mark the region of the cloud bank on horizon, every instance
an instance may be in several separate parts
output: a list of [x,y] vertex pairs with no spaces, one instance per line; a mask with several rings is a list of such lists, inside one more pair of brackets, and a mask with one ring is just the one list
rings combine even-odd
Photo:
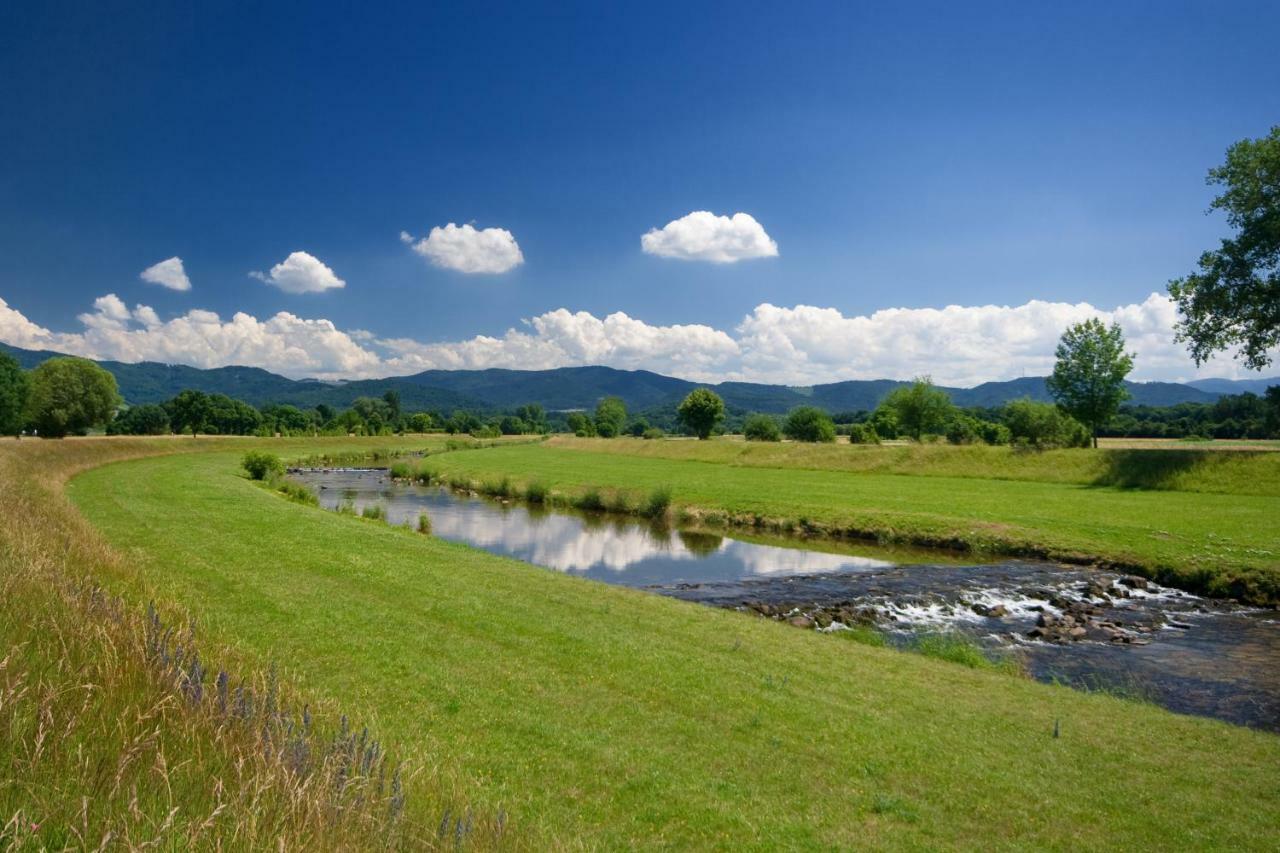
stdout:
[[948,306],[938,309],[893,308],[850,317],[831,307],[758,305],[731,333],[700,324],[659,326],[616,312],[605,317],[560,308],[531,318],[499,337],[481,335],[460,341],[422,342],[407,338],[384,338],[359,330],[343,331],[328,319],[306,319],[284,311],[262,320],[240,311],[226,321],[214,312],[196,309],[164,321],[147,305],[128,306],[113,293],[96,299],[92,310],[77,316],[84,329],[62,333],[42,327],[0,298],[0,341],[22,348],[58,351],[98,359],[179,363],[205,368],[233,365],[255,366],[295,378],[355,379],[409,374],[431,369],[536,369],[588,365],[647,370],[697,381],[737,380],[806,386],[849,379],[906,379],[926,373],[942,384],[961,386],[1051,372],[1057,340],[1068,325],[1094,316],[1121,324],[1136,361],[1133,379],[1177,381],[1204,376],[1257,377],[1225,353],[1198,370],[1174,335],[1176,307],[1168,297],[1154,292],[1143,301],[1103,310],[1086,303],[1031,301],[1015,306]]

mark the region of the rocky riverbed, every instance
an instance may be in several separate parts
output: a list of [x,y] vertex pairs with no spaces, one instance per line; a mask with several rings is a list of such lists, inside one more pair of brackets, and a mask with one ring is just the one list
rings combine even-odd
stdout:
[[994,653],[1017,655],[1032,676],[1088,689],[1100,689],[1157,702],[1178,711],[1219,717],[1233,722],[1280,731],[1280,612],[1242,607],[1237,602],[1207,599],[1158,585],[1140,577],[1045,563],[1014,561],[981,566],[901,565],[861,572],[770,578],[729,583],[683,583],[654,588],[666,595],[737,610],[811,630],[829,632],[870,625],[904,646],[921,633],[962,632]]

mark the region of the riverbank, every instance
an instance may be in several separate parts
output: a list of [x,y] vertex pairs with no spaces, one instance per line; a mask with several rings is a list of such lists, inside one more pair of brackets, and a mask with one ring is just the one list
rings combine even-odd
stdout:
[[[565,576],[436,539],[282,500],[239,475],[237,453],[142,460],[88,471],[70,486],[76,504],[157,590],[201,615],[201,630],[261,660],[275,659],[299,688],[372,715],[382,735],[466,786],[479,810],[500,804],[524,832],[589,846],[838,846],[925,847],[1126,846],[1263,847],[1279,828],[1274,768],[1280,761],[1280,738],[1224,724],[886,649],[861,646],[764,620]],[[502,449],[431,457],[487,457]]]
[[[605,505],[638,507],[657,490],[668,489],[672,511],[707,525],[958,549],[979,554],[1013,556],[1105,567],[1138,574],[1187,591],[1267,606],[1280,605],[1280,542],[1272,520],[1280,516],[1280,499],[1269,473],[1275,454],[1231,453],[1181,473],[1198,489],[1126,488],[1060,481],[1064,476],[1050,457],[1027,460],[1005,448],[873,448],[676,441],[554,439],[546,444],[432,456],[418,468],[425,476],[482,490],[534,490],[570,502],[595,493]],[[1110,465],[1082,450],[1063,457],[1063,468]],[[980,478],[974,466],[997,450],[992,478]],[[1138,464],[1148,469],[1167,463],[1145,460]],[[1221,492],[1237,483],[1247,493]],[[997,475],[1018,467],[1020,478]],[[903,473],[917,468],[930,473]]]

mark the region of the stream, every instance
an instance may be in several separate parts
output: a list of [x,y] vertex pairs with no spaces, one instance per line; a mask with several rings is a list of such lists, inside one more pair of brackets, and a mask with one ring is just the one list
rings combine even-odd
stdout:
[[1151,701],[1178,712],[1214,717],[1238,724],[1280,732],[1280,612],[1200,597],[1113,572],[1026,560],[979,562],[947,553],[794,539],[768,538],[665,526],[622,516],[550,509],[451,491],[441,487],[397,484],[380,469],[312,469],[291,471],[291,478],[312,488],[326,510],[382,504],[391,524],[415,524],[421,512],[430,516],[434,535],[559,571],[714,606],[732,608],[825,632],[866,624],[880,629],[891,642],[905,645],[922,633],[963,632],[994,654],[1016,654],[1031,677],[1089,690],[1105,690]]

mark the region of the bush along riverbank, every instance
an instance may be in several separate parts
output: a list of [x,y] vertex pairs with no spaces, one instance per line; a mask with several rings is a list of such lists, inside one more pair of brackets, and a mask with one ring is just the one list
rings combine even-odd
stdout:
[[964,531],[946,530],[927,523],[893,526],[836,524],[803,516],[768,516],[758,513],[739,513],[678,502],[671,486],[660,486],[647,491],[606,487],[588,487],[571,491],[554,489],[539,480],[520,481],[509,476],[478,478],[462,472],[447,472],[423,462],[416,467],[402,462],[391,467],[392,478],[400,482],[446,486],[452,489],[503,499],[591,512],[606,511],[686,525],[742,530],[799,538],[811,538],[929,548],[974,556],[1025,558],[1093,568],[1146,578],[1162,585],[1213,598],[1229,599],[1253,606],[1280,607],[1280,570],[1248,569],[1217,570],[1207,567],[1175,566],[1152,561],[1108,558],[1073,548],[1037,542],[1030,535],[1006,525],[969,524]]

